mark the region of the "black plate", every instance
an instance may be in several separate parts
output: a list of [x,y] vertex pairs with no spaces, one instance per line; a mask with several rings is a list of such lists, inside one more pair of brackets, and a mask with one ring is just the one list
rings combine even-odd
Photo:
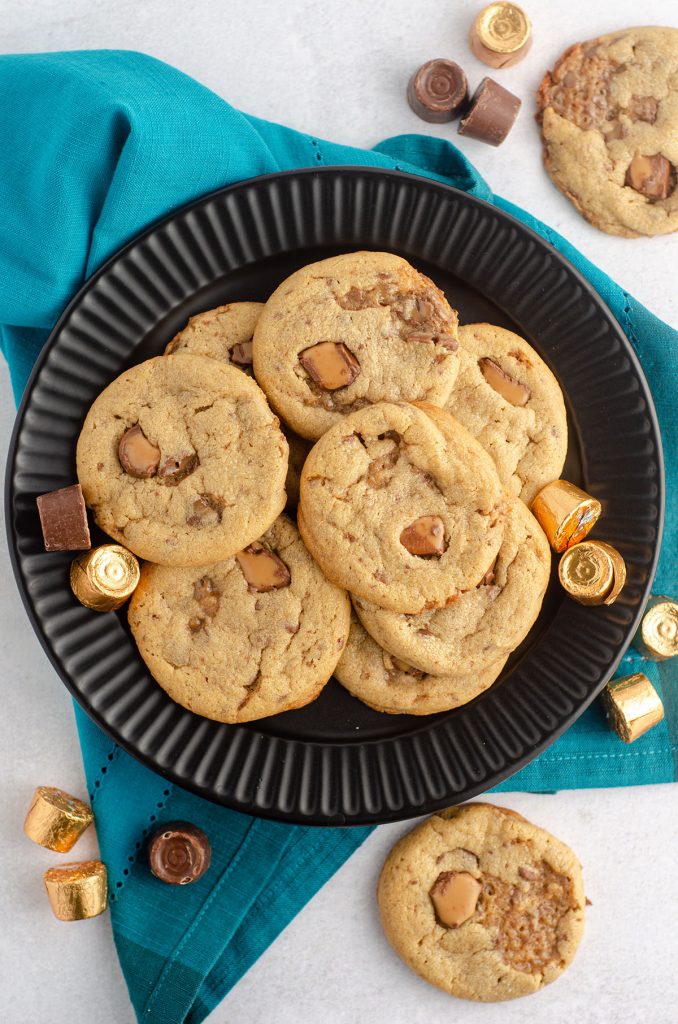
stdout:
[[[478,794],[522,767],[572,723],[611,676],[631,638],[651,584],[659,548],[663,510],[663,469],[658,427],[648,387],[628,340],[599,297],[563,257],[525,226],[490,205],[448,187],[405,174],[360,168],[330,168],[263,177],[213,193],[154,226],[118,253],[82,288],[56,325],[27,387],[10,448],[6,494],[10,553],[21,593],[35,630],[58,673],[88,714],[131,754],[172,781],[217,802],[258,815],[315,824],[373,823],[417,815]],[[628,563],[628,583],[614,607],[584,608],[568,599],[553,580],[537,625],[493,688],[464,708],[427,718],[379,715],[348,695],[334,680],[309,707],[246,726],[220,725],[181,709],[152,681],[127,632],[125,614],[96,615],[77,604],[67,585],[70,556],[43,552],[35,495],[75,481],[75,444],[86,411],[98,393],[127,367],[159,352],[192,313],[229,301],[264,299],[288,273],[316,259],[359,248],[385,249],[404,255],[442,286],[463,321],[488,320],[519,330],[551,365],[563,388],[570,418],[570,449],[565,474],[603,502],[604,518],[596,533],[618,547]]]

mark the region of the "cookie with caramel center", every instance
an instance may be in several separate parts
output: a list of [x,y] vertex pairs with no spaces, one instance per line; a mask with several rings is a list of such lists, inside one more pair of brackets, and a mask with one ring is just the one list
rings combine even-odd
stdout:
[[486,323],[475,323],[460,327],[460,369],[454,388],[445,407],[463,424],[493,458],[501,480],[509,492],[529,504],[541,488],[560,476],[567,452],[568,436],[565,405],[558,382],[548,366],[524,339],[510,330]]
[[283,281],[268,300],[257,323],[254,336],[254,374],[276,413],[300,435],[313,441],[344,416],[377,401],[424,400],[443,406],[457,375],[457,315],[436,285],[402,258],[390,253],[355,252],[323,260],[303,268]]
[[308,455],[302,472],[298,524],[307,546],[328,578],[359,596],[394,611],[412,613],[443,606],[479,582],[498,553],[504,530],[505,494],[492,461],[475,439],[448,413],[433,405],[381,402],[345,416],[322,436]]
[[178,353],[145,361],[124,372],[101,393],[89,410],[77,444],[77,473],[85,499],[101,529],[140,557],[164,565],[199,565],[232,555],[262,535],[284,508],[289,446],[259,386],[236,367],[203,355]]
[[346,593],[326,580],[304,545],[294,524],[282,515],[259,540],[226,560],[194,568],[174,568],[145,564],[129,610],[129,624],[140,653],[154,678],[176,702],[196,713],[218,721],[234,723],[255,720],[308,704],[318,695],[330,677],[349,636],[350,604]]
[[678,28],[650,26],[625,29],[569,47],[543,79],[537,93],[538,119],[541,123],[544,165],[555,184],[592,225],[607,233],[629,237],[662,235],[678,230],[678,132]]
[[459,998],[487,1002],[507,1000],[531,994],[557,979],[573,960],[584,929],[585,899],[581,867],[574,853],[565,843],[510,810],[489,804],[468,804],[438,812],[399,841],[387,856],[378,885],[378,900],[385,936],[405,963],[428,982]]

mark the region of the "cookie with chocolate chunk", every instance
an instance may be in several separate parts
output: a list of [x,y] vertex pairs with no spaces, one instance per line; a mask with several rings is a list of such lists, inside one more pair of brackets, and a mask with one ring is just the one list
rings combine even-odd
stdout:
[[353,617],[348,642],[334,673],[339,682],[355,697],[379,712],[395,714],[427,715],[449,710],[468,703],[494,683],[499,676],[506,660],[505,656],[479,671],[465,672],[452,669],[446,674],[436,675],[425,673],[385,650],[369,635],[357,620]]
[[565,405],[559,385],[549,368],[525,340],[511,331],[486,323],[464,325],[459,330],[460,371],[446,407],[470,432],[493,458],[502,481],[511,494],[519,496],[528,504],[543,487],[560,476],[567,452],[568,437]]
[[585,909],[582,868],[569,846],[514,812],[497,806],[478,803],[442,810],[401,839],[387,856],[378,885],[378,902],[385,934],[398,956],[423,979],[459,998],[488,1002],[501,1001],[528,995],[553,982],[572,963],[583,933]]
[[235,302],[202,312],[190,318],[187,324],[168,344],[165,349],[165,354],[184,352],[207,356],[228,362],[251,374],[252,370],[252,340],[256,324],[264,303],[252,302]]
[[520,499],[513,498],[508,503],[502,542],[496,558],[486,566],[487,571],[478,585],[468,590],[447,606],[425,611],[417,615],[404,614],[382,608],[357,596],[353,597],[354,608],[362,624],[376,642],[399,659],[421,671],[438,675],[484,673],[498,662],[503,663],[511,652],[517,648],[537,619],[550,576],[551,554],[548,541],[537,521]]
[[629,237],[660,235],[678,230],[678,195],[676,171],[678,160],[678,28],[640,27],[623,30],[569,47],[542,81],[537,94],[538,118],[541,123],[545,167],[556,185],[594,226],[607,233]]
[[83,494],[100,528],[140,557],[165,565],[200,565],[229,556],[259,538],[284,508],[288,445],[257,383],[232,366],[201,355],[179,353],[151,359],[124,372],[101,393],[89,410],[77,444],[77,471]]
[[375,604],[399,612],[413,613],[444,605],[480,581],[499,551],[504,527],[505,495],[492,460],[470,434],[450,414],[434,406],[380,402],[344,417],[323,435],[308,455],[302,472],[298,524],[307,546],[329,579]]
[[226,560],[194,568],[175,568],[146,564],[142,569],[141,579],[129,608],[129,624],[137,646],[153,677],[176,702],[196,713],[218,721],[234,723],[255,720],[308,704],[318,695],[330,677],[344,647],[349,632],[350,604],[346,593],[326,580],[303,544],[296,527],[282,515],[260,539]]
[[442,406],[450,392],[458,370],[457,314],[449,306],[442,292],[405,260],[391,253],[356,252],[326,259],[299,270],[280,285],[265,304],[254,333],[254,373],[275,411],[301,436],[315,440],[347,414],[375,402],[423,399]]

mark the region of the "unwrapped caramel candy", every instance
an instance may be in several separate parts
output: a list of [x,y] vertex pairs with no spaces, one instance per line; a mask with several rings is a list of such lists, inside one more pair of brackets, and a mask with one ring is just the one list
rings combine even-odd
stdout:
[[357,378],[361,371],[360,364],[353,354],[344,344],[326,341],[317,344],[300,352],[299,359],[302,365],[312,379],[320,386],[328,390],[335,390],[347,386]]
[[529,19],[524,11],[517,4],[506,2],[496,2],[490,4],[479,13],[473,23],[469,39],[471,50],[476,57],[489,66],[497,69],[514,65],[525,57],[531,46],[531,28]]
[[119,545],[105,544],[73,560],[70,572],[70,585],[75,596],[85,607],[102,612],[112,611],[122,606],[131,596],[139,582],[140,576],[139,562],[131,552]]
[[64,864],[47,870],[44,874],[44,881],[51,907],[58,920],[69,921],[88,919],[99,915],[105,911],[107,906],[107,873],[104,864],[98,860]]
[[633,643],[637,650],[647,658],[657,661],[666,660],[678,656],[678,602],[666,596],[657,595],[652,597],[646,607],[641,624],[635,637]]
[[603,690],[602,697],[613,729],[625,743],[631,743],[664,719],[664,708],[658,693],[648,678],[640,672],[629,676],[613,679]]
[[580,603],[586,605],[612,604],[618,597],[626,581],[626,568],[624,560],[618,551],[610,545],[602,541],[592,540],[577,544],[567,549],[560,560],[559,569],[559,577],[561,584],[568,594]]
[[444,872],[438,876],[431,890],[430,895],[438,922],[445,928],[457,928],[473,916],[482,888],[481,882],[468,872]]
[[413,555],[422,557],[440,555],[444,553],[447,547],[444,534],[444,521],[438,516],[426,515],[418,518],[400,533],[400,543]]
[[34,842],[48,849],[58,852],[68,852],[93,821],[92,810],[80,800],[57,788],[51,787],[38,787],[35,791],[23,826],[25,834]]
[[258,542],[254,542],[235,556],[251,592],[266,592],[287,587],[291,582],[291,575],[289,569],[279,556]]
[[559,553],[583,540],[595,524],[601,513],[601,503],[579,488],[565,480],[556,480],[544,487],[532,501],[531,509],[545,533],[553,549]]

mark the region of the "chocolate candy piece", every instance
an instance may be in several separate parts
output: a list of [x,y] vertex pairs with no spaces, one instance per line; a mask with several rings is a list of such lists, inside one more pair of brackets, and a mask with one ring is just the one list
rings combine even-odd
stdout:
[[224,507],[224,502],[221,498],[208,494],[201,494],[196,497],[192,504],[190,513],[186,520],[187,525],[199,528],[216,525],[221,521]]
[[194,591],[193,595],[195,600],[200,606],[202,610],[208,617],[212,618],[216,615],[219,608],[221,594],[211,578],[207,576],[202,576],[194,585]]
[[611,604],[616,600],[624,585],[626,578],[626,568],[623,558],[615,548],[601,541],[587,541],[568,548],[562,556],[559,567],[559,577],[561,584],[571,597],[585,605]]
[[648,603],[639,629],[633,642],[634,646],[646,657],[656,661],[663,661],[678,655],[678,603],[667,596],[653,596]]
[[482,888],[481,882],[468,872],[448,872],[440,873],[429,894],[434,907],[436,918],[439,924],[446,928],[458,928],[473,916]]
[[673,166],[667,158],[660,154],[648,156],[636,152],[627,170],[624,183],[651,200],[667,199],[672,190]]
[[91,545],[85,502],[80,485],[76,484],[41,495],[36,499],[46,551],[71,551],[89,549]]
[[498,2],[487,5],[477,16],[472,26],[469,39],[471,50],[478,59],[496,69],[514,65],[524,58],[531,46],[531,27],[529,19],[523,10],[516,3]]
[[603,689],[602,698],[613,729],[625,743],[631,743],[661,721],[664,717],[664,709],[661,699],[649,679],[641,672],[628,676],[614,679]]
[[113,611],[122,606],[131,596],[139,582],[140,576],[139,562],[131,552],[119,545],[108,544],[99,547],[75,559],[71,565],[70,576],[71,589],[78,601],[86,607],[101,612]]
[[531,396],[531,390],[526,386],[504,371],[499,365],[489,358],[480,358],[479,366],[488,384],[508,402],[517,406],[524,406],[529,400]]
[[385,669],[392,677],[396,674],[402,674],[410,676],[414,680],[419,680],[424,678],[425,674],[424,672],[414,667],[383,650],[382,653],[382,661]]
[[168,456],[158,470],[157,474],[160,482],[167,486],[176,486],[187,477],[193,473],[200,463],[196,453],[183,453],[173,456]]
[[251,592],[267,592],[289,586],[291,582],[291,576],[288,568],[278,555],[258,542],[254,542],[236,556],[246,581]]
[[74,863],[69,863],[51,868],[45,872],[43,878],[52,910],[59,920],[68,921],[82,920],[94,917],[104,912],[107,906],[107,873],[104,864],[98,860]]
[[347,386],[355,380],[360,373],[360,364],[353,354],[343,343],[327,342],[322,342],[300,352],[299,358],[304,368],[313,380],[322,387],[328,390],[334,390]]
[[594,526],[601,513],[601,506],[599,502],[574,485],[564,480],[557,480],[545,486],[533,500],[531,509],[545,533],[553,549],[557,552],[561,552],[582,540]]
[[253,360],[253,343],[252,340],[236,344],[231,348],[229,353],[231,362],[239,366],[251,367]]
[[160,448],[148,440],[140,425],[138,423],[125,431],[119,443],[118,456],[121,466],[126,473],[136,478],[149,478],[156,474],[160,459]]
[[513,94],[488,77],[484,77],[470,100],[469,110],[459,123],[458,133],[498,147],[507,136],[515,121],[521,106],[521,100]]
[[148,847],[148,858],[151,871],[160,880],[171,885],[184,885],[192,883],[204,875],[210,866],[211,850],[209,840],[203,831],[190,823],[178,821],[162,825],[151,837]]
[[443,59],[433,59],[422,65],[410,78],[407,89],[407,98],[410,106],[414,113],[427,122],[440,123],[452,121],[460,112],[468,98],[467,78],[460,66],[454,62]]
[[400,535],[400,543],[412,554],[418,556],[425,556],[440,555],[446,550],[447,546],[444,535],[444,524],[440,516],[427,515],[420,517],[402,531]]
[[34,842],[48,849],[58,852],[68,852],[93,821],[92,809],[78,799],[57,788],[51,787],[38,787],[35,791],[23,826],[25,834]]

